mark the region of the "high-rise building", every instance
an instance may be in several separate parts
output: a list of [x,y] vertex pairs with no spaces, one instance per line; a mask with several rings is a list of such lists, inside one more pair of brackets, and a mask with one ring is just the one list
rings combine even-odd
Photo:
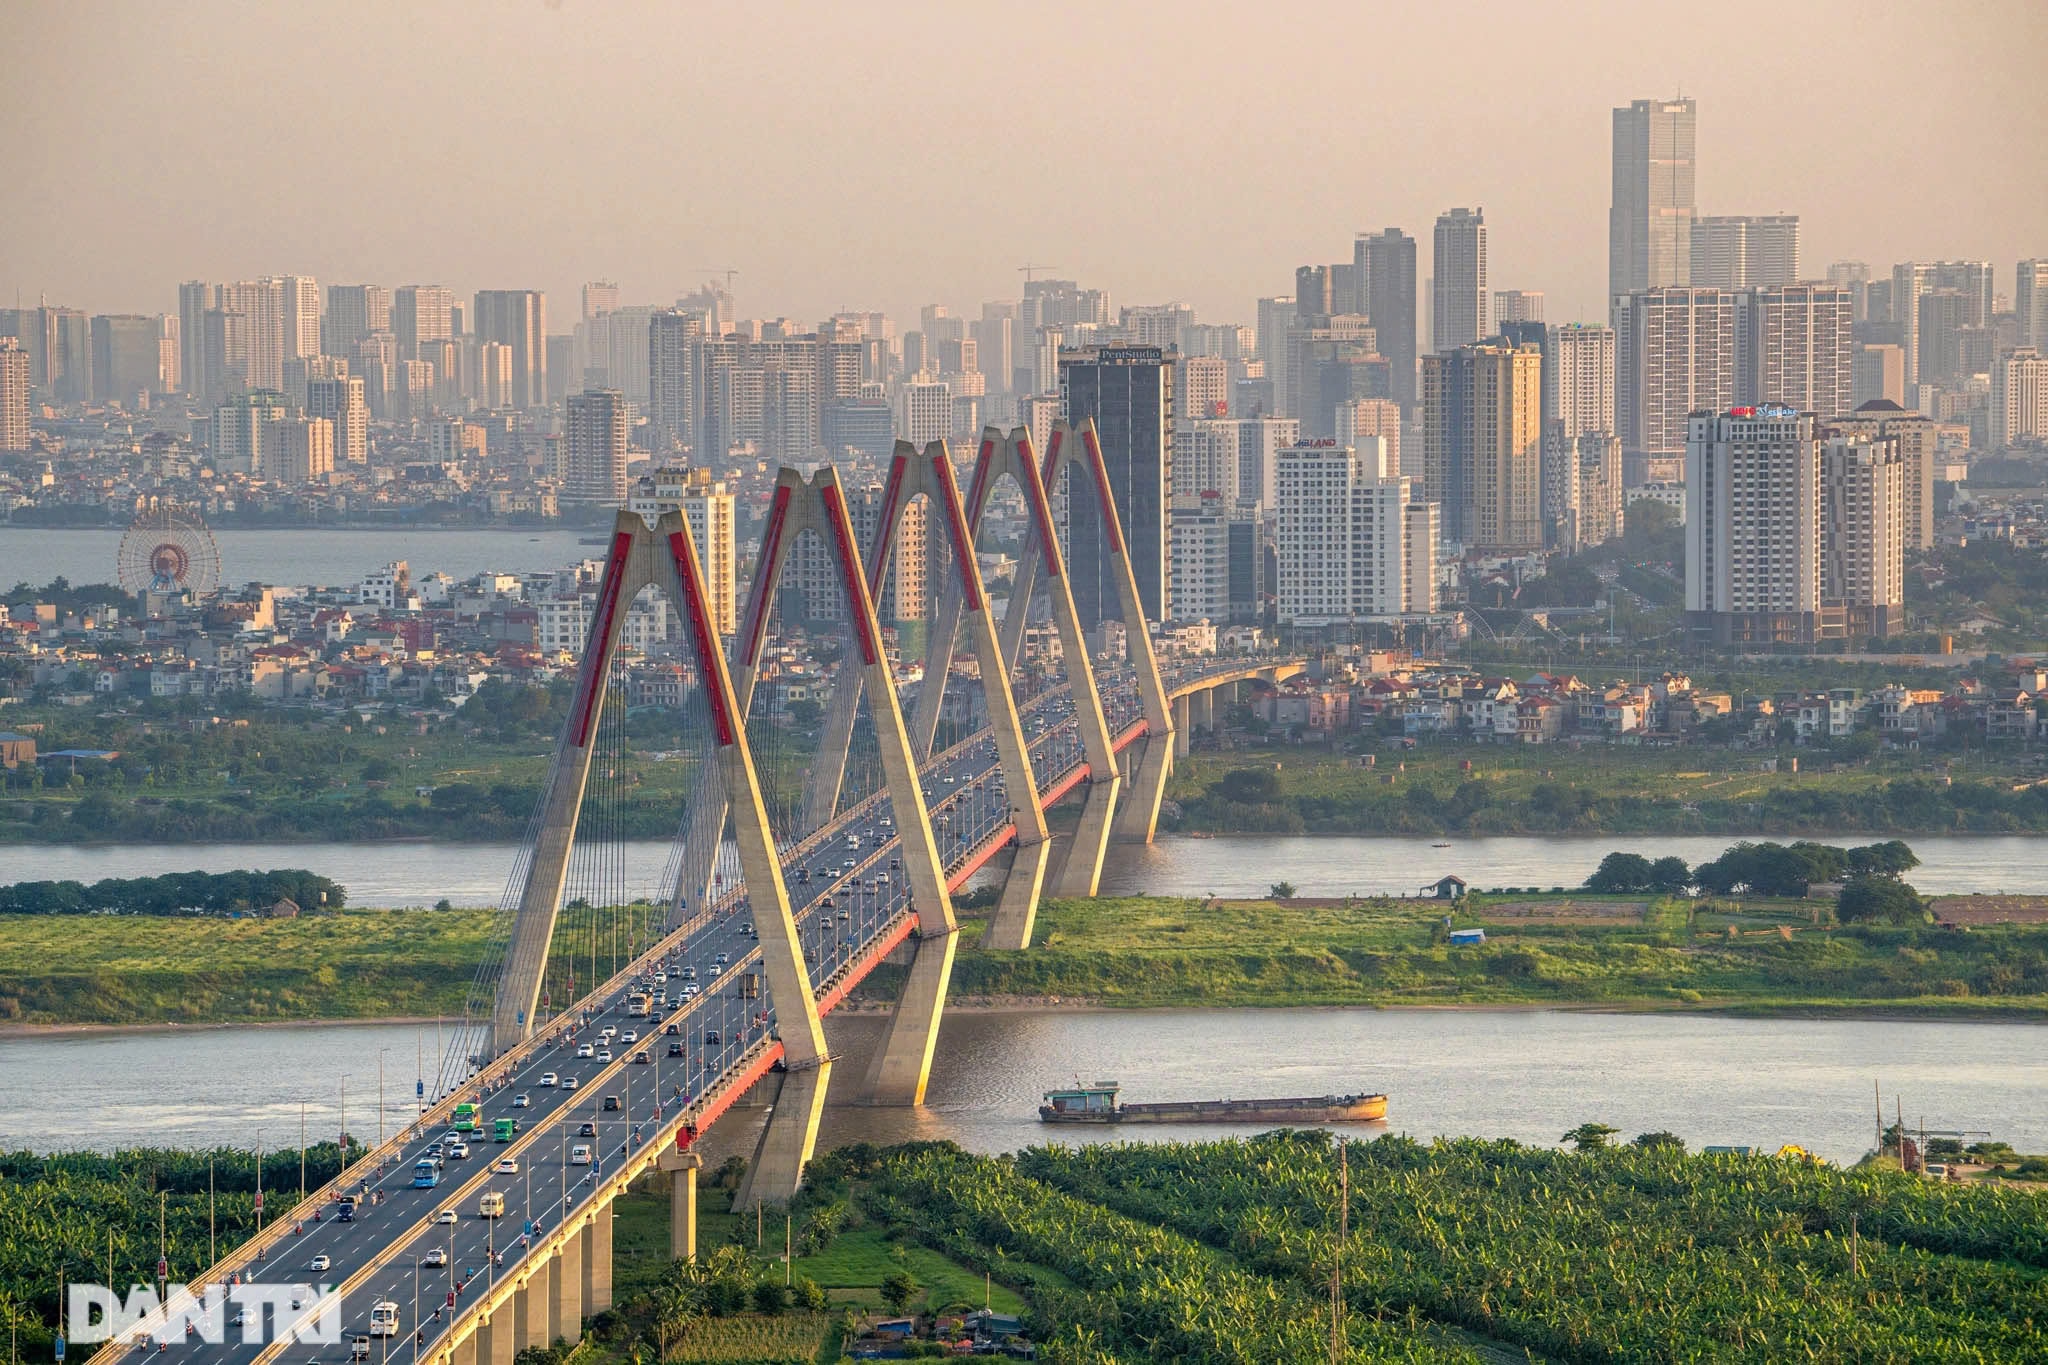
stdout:
[[615,282],[587,282],[581,288],[581,321],[588,322],[618,309],[621,302],[620,288]]
[[1378,476],[1374,471],[1386,464],[1383,450],[1366,454],[1330,439],[1313,439],[1287,447],[1280,453],[1276,518],[1277,575],[1274,587],[1280,624],[1310,629],[1400,615],[1412,609],[1413,597],[1409,589],[1412,482],[1406,478]]
[[326,418],[302,417],[281,423],[275,464],[267,473],[270,478],[285,484],[305,484],[319,481],[332,472],[334,465],[334,424]]
[[1624,447],[1624,481],[1630,485],[1678,480],[1687,448],[1689,414],[1701,410],[1721,410],[1733,405],[1736,381],[1736,301],[1729,291],[1675,287],[1642,291],[1617,300],[1615,313],[1617,433]]
[[29,354],[16,337],[0,337],[0,451],[15,452],[27,450],[30,445],[29,393]]
[[1850,403],[1857,408],[1873,400],[1883,400],[1902,407],[1905,396],[1905,372],[1903,350],[1899,345],[1871,343],[1858,345],[1852,354],[1851,365]]
[[649,410],[655,450],[663,455],[695,439],[697,384],[694,342],[704,334],[704,317],[677,308],[656,311],[649,320]]
[[1616,399],[1617,366],[1616,333],[1612,327],[1574,323],[1548,326],[1544,349],[1543,396],[1543,421],[1561,423],[1565,437],[1572,438],[1589,431],[1617,432]]
[[1392,226],[1376,234],[1359,233],[1354,240],[1354,274],[1358,299],[1349,308],[1366,316],[1374,329],[1377,346],[1388,362],[1393,382],[1393,399],[1410,409],[1416,401],[1416,378],[1418,358],[1416,240]]
[[1904,463],[1893,441],[1831,434],[1820,442],[1822,635],[1885,636],[1897,633],[1904,625],[1903,582],[1904,558]]
[[93,397],[96,401],[114,401],[133,408],[139,394],[157,394],[169,391],[164,380],[162,345],[165,323],[163,318],[140,315],[98,315],[90,320],[92,353]]
[[244,391],[248,386],[249,358],[249,318],[238,309],[220,307],[207,310],[202,319],[201,373],[207,378],[203,395],[207,401],[217,403],[227,396]]
[[1696,107],[1691,99],[1639,100],[1613,110],[1612,192],[1610,214],[1609,297],[1616,300],[1639,291],[1690,285],[1692,226],[1696,216],[1695,197]]
[[1846,260],[1831,263],[1826,274],[1827,282],[1847,288],[1850,292],[1854,322],[1861,324],[1870,321],[1869,294],[1872,277],[1871,268],[1867,262]]
[[1326,437],[1335,436],[1335,411],[1342,405],[1360,399],[1393,397],[1391,366],[1377,351],[1375,334],[1363,314],[1297,316],[1290,325],[1286,344],[1288,387],[1284,410],[1300,422],[1303,436]]
[[590,505],[620,507],[627,497],[628,408],[624,395],[616,390],[595,390],[569,396],[561,456],[562,501]]
[[283,384],[283,364],[286,354],[286,308],[285,281],[274,276],[257,280],[221,285],[218,290],[222,308],[240,312],[245,318],[247,355],[244,382],[251,389],[281,391]]
[[454,305],[453,289],[438,285],[410,285],[397,288],[392,299],[390,328],[396,339],[401,359],[431,359],[423,350],[428,344],[450,340],[454,335],[452,318]]
[[1490,335],[1486,228],[1482,209],[1454,208],[1439,216],[1435,225],[1433,273],[1432,349],[1439,353],[1475,343]]
[[952,391],[950,385],[927,372],[907,379],[898,385],[896,397],[897,431],[901,438],[909,441],[921,451],[928,442],[950,437],[953,427]]
[[1987,326],[1992,320],[1994,272],[1989,261],[1951,261],[1930,263],[1910,262],[1893,266],[1889,303],[1891,319],[1898,325],[1906,366],[1906,383],[1910,394],[1922,382],[1932,382],[1936,376],[1923,372],[1936,357],[1930,355],[1921,336],[1922,297],[1931,291],[1947,289],[1956,291],[1952,326]]
[[[1230,619],[1231,526],[1233,499],[1214,488],[1194,494],[1175,494],[1171,500],[1171,597],[1176,620],[1189,623],[1206,620],[1219,625]],[[1185,454],[1177,444],[1176,455]]]
[[1736,295],[1737,363],[1735,402],[1748,405],[1775,404],[1822,415],[1848,411],[1852,382],[1853,307],[1848,289],[1834,284],[1795,284],[1752,289]]
[[[1335,412],[1334,437],[1341,444],[1348,445],[1359,451],[1362,457],[1376,453],[1384,456],[1386,465],[1375,472],[1375,477],[1392,477],[1404,474],[1401,459],[1401,411],[1397,403],[1387,399],[1359,399],[1340,405]],[[1378,438],[1382,444],[1378,447],[1372,446],[1370,438]]]
[[352,357],[357,342],[367,335],[392,331],[392,290],[381,285],[329,285],[327,292],[327,307],[323,330],[323,348],[328,355]]
[[271,390],[253,389],[228,399],[213,411],[211,426],[211,455],[215,468],[225,473],[238,473],[261,479],[274,476],[282,455],[282,429],[289,412],[282,394]]
[[1544,290],[1494,290],[1492,312],[1495,326],[1511,323],[1544,321],[1545,305]]
[[473,396],[480,407],[495,411],[513,406],[512,347],[500,342],[480,341],[476,348],[477,361]]
[[1277,465],[1279,451],[1300,439],[1300,425],[1297,418],[1262,416],[1238,418],[1238,450],[1235,489],[1237,499],[1257,504],[1270,517],[1278,496]]
[[209,377],[206,371],[204,354],[206,313],[219,307],[217,286],[203,281],[186,281],[179,286],[179,307],[182,391],[195,396],[209,393]]
[[[1176,400],[1174,388],[1176,352],[1153,347],[1063,349],[1059,356],[1059,386],[1066,417],[1077,426],[1091,417],[1095,422],[1111,494],[1119,517],[1143,615],[1149,621],[1162,621],[1170,615],[1168,492],[1171,487]],[[1082,623],[1089,628],[1122,611],[1108,551],[1109,540],[1097,499],[1075,486],[1067,497],[1070,584]]]
[[703,570],[711,618],[720,636],[732,636],[737,630],[736,585],[738,559],[734,495],[706,469],[660,466],[641,480],[629,506],[652,523],[668,510],[682,510],[689,526]]
[[341,378],[308,381],[306,411],[309,417],[324,418],[332,422],[334,430],[333,447],[336,460],[355,465],[366,464],[368,457],[368,432],[369,416],[364,383],[360,376],[346,376]]
[[481,342],[503,344],[509,348],[510,381],[510,406],[521,408],[545,406],[549,396],[548,342],[545,293],[533,290],[487,290],[476,292],[470,327]]
[[316,279],[309,276],[288,275],[279,280],[282,308],[282,348],[281,363],[322,354],[322,295]]
[[2017,346],[2031,346],[2048,354],[2048,259],[2021,260],[2016,267],[2013,303],[2017,327]]
[[1256,356],[1266,366],[1266,374],[1273,384],[1273,390],[1277,403],[1285,404],[1288,394],[1286,366],[1288,335],[1295,313],[1295,299],[1291,296],[1271,296],[1257,300],[1256,323]]
[[1694,286],[1737,290],[1789,285],[1799,282],[1799,218],[1795,215],[1709,216],[1695,219],[1691,235],[1690,283]]
[[[1237,497],[1237,472],[1241,424],[1233,418],[1182,418],[1175,427],[1173,484],[1168,493],[1177,508],[1208,493],[1218,493],[1224,500],[1213,509],[1227,514],[1228,504]],[[1186,603],[1176,609],[1186,610]]]
[[1187,416],[1219,417],[1228,415],[1231,377],[1231,364],[1222,357],[1191,355],[1180,360],[1180,375],[1177,391],[1180,397],[1179,410]]
[[1541,489],[1541,352],[1534,345],[1478,344],[1422,358],[1422,500],[1440,504],[1444,537],[1471,549],[1510,554],[1540,549],[1544,542]]
[[1934,548],[1935,462],[1939,452],[1936,421],[1920,413],[1902,408],[1895,400],[1873,398],[1860,403],[1853,412],[1825,420],[1827,434],[1856,440],[1889,442],[1898,452],[1902,468],[1902,508],[1903,544],[1909,551]]
[[1811,643],[1819,637],[1821,597],[1821,538],[1820,443],[1814,417],[1785,407],[1742,407],[1689,418],[1686,463],[1686,610],[1692,630],[1719,643]]
[[1992,447],[2003,449],[2022,442],[2038,443],[2048,439],[2048,355],[2029,345],[2009,353],[1993,365],[1990,406]]
[[1010,391],[1014,382],[1014,360],[1013,345],[1015,304],[990,302],[983,304],[983,317],[970,324],[971,337],[977,351],[979,372],[986,376],[991,393]]

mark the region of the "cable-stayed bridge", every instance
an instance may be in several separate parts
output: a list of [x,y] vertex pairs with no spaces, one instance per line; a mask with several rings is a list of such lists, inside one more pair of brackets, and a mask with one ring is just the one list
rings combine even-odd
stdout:
[[[651,1168],[671,1173],[675,1253],[693,1253],[698,1137],[752,1090],[770,1106],[736,1206],[786,1204],[799,1187],[829,1087],[856,1103],[923,1103],[959,934],[951,895],[992,863],[1000,889],[985,936],[989,947],[1028,948],[1040,894],[1094,895],[1110,840],[1151,841],[1171,763],[1196,731],[1215,727],[1217,692],[1299,671],[1300,661],[1260,656],[1156,660],[1094,426],[1060,424],[1040,457],[1023,430],[983,434],[964,497],[946,444],[899,445],[882,488],[851,495],[833,468],[779,472],[746,606],[726,648],[690,516],[618,514],[567,719],[464,1023],[418,1119],[295,1208],[274,1208],[262,1232],[213,1266],[168,1274],[191,1287],[319,1280],[339,1287],[341,1344],[294,1343],[278,1323],[206,1325],[160,1351],[153,1341],[109,1344],[93,1360],[107,1365],[133,1354],[244,1363],[346,1361],[353,1338],[370,1335],[371,1358],[508,1365],[518,1350],[581,1336],[583,1320],[611,1306],[612,1201]],[[1061,554],[1050,494],[1099,498],[1124,659],[1097,672]],[[662,761],[685,764],[690,787],[659,887],[633,887],[620,854],[636,756],[658,741]],[[821,1018],[891,955],[909,960],[898,1001],[866,1074],[835,1077]],[[790,680],[777,666],[781,637],[804,630],[841,646],[812,749],[799,750],[763,698]],[[616,665],[649,591],[673,606],[682,641],[673,694],[635,713]],[[876,606],[921,574],[925,672],[906,712]],[[1017,507],[1011,608],[997,617],[981,575],[999,497]],[[1045,809],[1073,796],[1082,807],[1072,832],[1054,836]],[[1035,669],[1022,666],[1035,615],[1050,618]],[[171,1296],[170,1315],[200,1310],[191,1293]],[[450,1153],[459,1126],[469,1155]]]

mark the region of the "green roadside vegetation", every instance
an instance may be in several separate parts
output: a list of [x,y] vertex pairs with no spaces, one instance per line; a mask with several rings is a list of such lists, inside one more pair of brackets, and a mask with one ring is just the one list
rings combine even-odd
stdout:
[[1867,734],[1838,750],[1736,750],[1718,746],[1496,745],[1433,740],[1405,750],[1379,738],[1362,739],[1354,752],[1299,745],[1193,754],[1175,764],[1162,826],[1204,833],[1455,834],[1465,835],[1630,833],[1691,834],[1990,833],[2048,830],[2048,792],[2037,757],[2018,750],[1925,754],[1881,751]]

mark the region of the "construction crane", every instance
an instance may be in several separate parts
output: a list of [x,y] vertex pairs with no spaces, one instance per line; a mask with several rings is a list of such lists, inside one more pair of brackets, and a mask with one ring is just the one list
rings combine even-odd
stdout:
[[1018,271],[1025,274],[1027,284],[1032,281],[1034,271],[1039,271],[1059,269],[1059,266],[1040,263],[1027,263],[1018,267]]

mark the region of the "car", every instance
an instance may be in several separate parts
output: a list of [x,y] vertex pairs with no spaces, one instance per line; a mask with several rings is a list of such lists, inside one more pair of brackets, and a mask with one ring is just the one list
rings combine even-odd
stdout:
[[568,1076],[563,1078],[561,1085],[561,1089],[565,1091],[573,1091],[578,1089],[581,1083],[576,1076]]
[[576,1144],[571,1148],[568,1160],[569,1164],[582,1165],[589,1165],[592,1161],[592,1148],[586,1144]]
[[632,1055],[632,1062],[637,1065],[649,1065],[652,1061],[650,1049],[639,1049]]
[[470,1155],[469,1144],[459,1141],[448,1146],[446,1156],[451,1160],[460,1160],[467,1159]]
[[332,1265],[331,1258],[325,1254],[318,1254],[311,1258],[308,1264],[309,1271],[316,1272],[324,1272],[330,1270]]
[[722,1042],[720,1031],[714,1030],[707,1030],[704,1035],[704,1045],[708,1047],[720,1046]]
[[721,950],[714,958],[714,963],[721,966],[729,964],[730,960],[730,954]]
[[691,981],[695,980],[698,974],[694,965],[683,967],[682,976],[685,981]]
[[672,1058],[680,1058],[685,1056],[685,1050],[683,1044],[679,1041],[669,1043],[666,1050],[666,1056]]
[[445,1248],[436,1247],[429,1249],[421,1259],[420,1264],[424,1267],[445,1267],[448,1262],[448,1254]]
[[514,1096],[510,1106],[516,1109],[530,1107],[530,1096],[526,1093],[519,1093]]
[[600,1038],[607,1040],[614,1038],[619,1032],[618,1028],[614,1025],[606,1025],[600,1031]]
[[757,936],[755,925],[751,922],[747,922],[742,925],[741,933],[746,936],[752,938]]
[[702,991],[699,985],[693,982],[687,984],[682,988],[682,992],[685,999],[697,997]]
[[604,1048],[598,1050],[596,1060],[605,1063],[609,1063],[614,1060],[613,1055],[609,1048]]
[[453,1224],[458,1221],[456,1212],[452,1207],[440,1211],[433,1221],[437,1224]]
[[664,1026],[663,1032],[664,1036],[675,1037],[680,1036],[681,1030],[678,1024],[671,1022]]
[[425,1149],[424,1156],[438,1160],[444,1156],[444,1147],[439,1141],[431,1144]]
[[623,1045],[629,1045],[638,1041],[638,1035],[637,1030],[627,1030],[618,1037],[617,1041]]
[[576,1056],[580,1059],[587,1059],[595,1056],[595,1045],[588,1043],[578,1045]]
[[619,1095],[606,1095],[603,1099],[602,1109],[606,1112],[618,1112],[622,1110],[622,1101]]
[[585,1121],[580,1124],[578,1131],[578,1137],[596,1137],[598,1133],[596,1123],[589,1121]]
[[722,965],[714,964],[708,968],[708,975],[712,977],[716,977],[720,975],[724,969]]
[[654,976],[654,981],[656,985],[665,985],[668,979],[666,971],[657,971]]
[[539,1079],[538,1084],[544,1088],[555,1088],[558,1083],[558,1075],[554,1072],[545,1072]]
[[518,1160],[510,1155],[497,1160],[492,1169],[495,1174],[517,1174],[519,1170]]

